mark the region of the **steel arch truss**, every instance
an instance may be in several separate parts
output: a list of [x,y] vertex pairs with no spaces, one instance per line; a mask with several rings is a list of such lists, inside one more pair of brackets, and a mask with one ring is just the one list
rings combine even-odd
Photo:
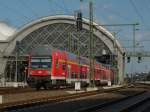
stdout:
[[[77,54],[77,48],[78,50],[77,42],[79,42],[80,47],[79,45],[80,55],[83,56],[88,56],[89,36],[89,31],[86,29],[81,30],[83,31],[77,32],[76,29],[75,25],[66,23],[56,23],[54,24],[50,24],[42,27],[32,32],[25,37],[20,43],[19,50],[20,54],[25,55],[23,54],[33,53],[37,54],[43,52],[45,55],[46,51],[48,54],[47,50],[52,49],[58,49],[72,52],[76,54]],[[102,51],[103,49],[108,53],[110,53],[110,51],[108,48],[100,38],[95,35],[93,35],[94,43],[94,54],[95,56],[99,56],[102,55]],[[16,51],[16,47],[15,50],[12,52],[15,53]],[[103,36],[103,35],[104,34],[100,35]],[[44,51],[45,49],[45,53]]]

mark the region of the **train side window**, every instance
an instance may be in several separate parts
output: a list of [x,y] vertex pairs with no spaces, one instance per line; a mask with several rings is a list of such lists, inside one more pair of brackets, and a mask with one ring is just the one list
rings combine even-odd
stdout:
[[82,79],[82,74],[80,74],[80,79]]
[[82,79],[84,79],[85,78],[85,74],[82,74]]
[[74,74],[74,78],[77,78],[77,74],[75,72]]
[[59,62],[57,57],[56,62],[56,68],[58,68]]
[[65,70],[66,69],[66,65],[64,64],[62,64],[62,69]]
[[71,76],[72,74],[72,78],[75,78],[74,72],[72,72]]
[[77,78],[76,73],[74,73],[74,78]]
[[87,74],[85,73],[84,72],[84,77],[86,80],[87,76],[86,78]]
[[84,79],[84,74],[80,74],[80,79]]

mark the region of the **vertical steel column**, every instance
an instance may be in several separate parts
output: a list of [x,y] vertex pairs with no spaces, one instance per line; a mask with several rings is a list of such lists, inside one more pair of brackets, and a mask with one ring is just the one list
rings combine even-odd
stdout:
[[68,52],[69,52],[73,51],[71,49],[71,33],[69,31],[68,36]]
[[127,54],[123,53],[123,76],[125,76],[125,55]]
[[[115,63],[114,64],[116,73],[115,71],[115,78],[114,76],[115,80],[114,83],[117,84],[118,84],[118,72],[117,68],[118,68],[116,64],[116,57],[113,59],[115,59]],[[114,37],[113,44],[115,57],[117,55],[116,52],[116,33],[115,32],[113,33]]]
[[95,62],[94,58],[95,54],[95,45],[93,33],[93,27],[92,30],[92,72],[93,76],[92,74],[93,78],[92,76],[93,82],[92,81],[93,85],[94,87],[95,85],[95,66],[94,68]]
[[16,63],[15,74],[15,82],[19,81],[18,80],[18,61],[19,55],[20,43],[19,41],[16,41],[16,61],[15,59]]
[[[135,58],[135,26],[136,24],[133,24],[133,54]],[[133,68],[133,73],[131,73],[131,83],[133,83],[133,74],[134,74],[134,68]],[[132,63],[134,63],[132,62]],[[133,66],[133,67],[135,67]]]
[[78,79],[80,79],[80,34],[79,36],[80,32],[81,31],[77,32],[78,40],[77,42],[78,46],[77,44],[78,50],[77,48],[78,52]]
[[15,76],[15,82],[17,82],[18,76],[18,66],[17,68],[18,62],[17,64],[18,60],[18,53],[16,51],[16,63]]
[[90,23],[89,27],[90,31],[89,44],[89,52],[90,66],[90,72],[89,77],[90,85],[94,84],[93,83],[93,81],[91,83],[91,80],[93,80],[93,3],[92,0],[90,0],[89,3],[89,17]]

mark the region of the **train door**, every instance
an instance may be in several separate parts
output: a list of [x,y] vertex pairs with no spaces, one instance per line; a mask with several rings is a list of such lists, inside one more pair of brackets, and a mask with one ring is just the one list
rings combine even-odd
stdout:
[[68,68],[68,82],[70,85],[71,81],[71,66],[69,64],[67,68]]
[[87,75],[86,73],[87,76],[86,78],[87,80],[88,85],[90,82],[90,72],[88,67],[87,70]]

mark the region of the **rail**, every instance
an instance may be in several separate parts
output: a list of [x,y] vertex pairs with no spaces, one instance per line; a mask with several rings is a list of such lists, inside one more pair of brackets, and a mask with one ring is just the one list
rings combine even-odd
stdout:
[[104,90],[105,89],[101,90],[91,91],[89,92],[77,93],[69,95],[64,95],[57,97],[59,96],[55,97],[52,97],[42,98],[34,100],[32,100],[21,102],[12,103],[0,105],[0,110],[4,111],[15,110],[23,108],[25,108],[33,106],[42,105],[48,103],[54,103],[63,101],[67,101],[67,100],[79,98],[88,96],[93,95],[100,94],[102,93],[115,91],[120,90],[125,88],[127,87],[119,87],[117,88],[110,89]]
[[[118,104],[119,105],[118,103],[131,99],[131,98],[139,96],[144,94],[145,93],[147,92],[145,91],[143,91],[138,93],[134,95],[133,95],[123,98],[116,100],[115,100],[101,104],[95,105],[87,108],[83,108],[77,111],[78,112],[94,112],[103,111],[107,111],[112,110],[113,105],[115,104],[116,105]],[[146,100],[148,99],[146,99],[142,100],[141,102],[139,102],[127,107],[128,108],[118,108],[120,109],[119,112],[128,112],[128,109],[129,111],[132,107],[132,109],[136,107],[136,105],[139,105]],[[128,106],[130,104],[129,102]],[[116,106],[114,107],[117,108]]]

